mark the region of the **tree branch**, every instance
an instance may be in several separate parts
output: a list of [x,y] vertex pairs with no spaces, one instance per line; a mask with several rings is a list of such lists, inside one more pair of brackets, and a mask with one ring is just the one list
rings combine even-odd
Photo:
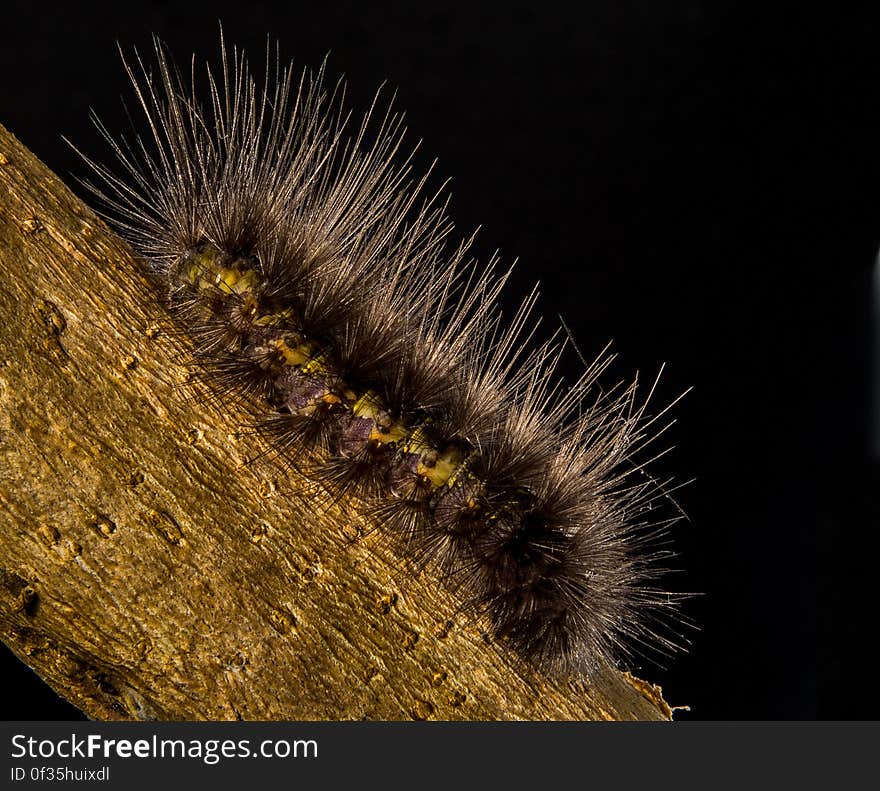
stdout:
[[659,719],[671,716],[656,687],[610,669],[589,686],[531,678],[511,665],[507,652],[487,639],[475,620],[455,615],[457,601],[427,573],[413,578],[349,502],[330,503],[277,459],[267,458],[258,438],[240,429],[249,422],[246,408],[215,403],[189,381],[184,340],[173,335],[151,285],[122,241],[0,125],[0,637],[59,693],[95,719]]

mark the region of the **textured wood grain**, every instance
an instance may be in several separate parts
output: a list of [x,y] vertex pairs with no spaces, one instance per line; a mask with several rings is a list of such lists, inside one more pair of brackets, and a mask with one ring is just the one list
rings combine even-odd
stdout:
[[333,505],[278,461],[249,432],[244,407],[216,404],[188,376],[184,342],[172,334],[150,283],[119,239],[6,130],[0,129],[0,637],[56,690],[93,718],[108,719],[662,719],[671,716],[656,687],[609,669],[591,687],[529,678],[482,632],[480,623],[456,614],[457,601],[426,573],[414,579],[348,501]]

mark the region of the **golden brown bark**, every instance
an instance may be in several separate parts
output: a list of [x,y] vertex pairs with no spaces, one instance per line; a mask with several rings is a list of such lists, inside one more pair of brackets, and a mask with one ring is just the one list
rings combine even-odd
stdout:
[[671,716],[656,687],[610,669],[590,685],[532,679],[512,666],[507,652],[487,639],[476,620],[454,615],[457,601],[427,573],[413,578],[349,502],[332,504],[278,460],[266,456],[258,438],[239,429],[248,423],[243,407],[212,402],[188,376],[183,342],[172,335],[152,285],[119,239],[41,163],[0,125],[0,637],[62,696],[98,719],[663,719]]

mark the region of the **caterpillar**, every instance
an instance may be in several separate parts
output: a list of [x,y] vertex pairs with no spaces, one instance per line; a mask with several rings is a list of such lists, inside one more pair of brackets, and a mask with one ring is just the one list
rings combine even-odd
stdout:
[[93,122],[112,152],[112,166],[79,151],[94,175],[83,181],[151,274],[174,321],[191,340],[194,367],[218,399],[247,399],[266,446],[333,496],[352,496],[417,574],[427,569],[458,592],[464,609],[487,622],[492,636],[535,672],[588,680],[598,668],[619,663],[650,646],[664,652],[677,646],[665,625],[677,618],[678,598],[657,585],[670,553],[664,542],[673,518],[658,519],[654,506],[669,497],[667,482],[657,483],[635,458],[663,431],[656,426],[669,407],[650,417],[647,410],[654,388],[642,399],[637,379],[604,391],[599,381],[613,358],[606,350],[568,387],[557,372],[566,340],[559,332],[540,343],[535,340],[537,290],[533,290],[510,319],[497,306],[509,275],[496,254],[484,265],[472,257],[473,236],[455,242],[444,189],[428,191],[428,174],[414,178],[401,115],[378,97],[358,123],[345,109],[344,83],[328,87],[325,67],[300,73],[267,49],[265,78],[257,80],[244,53],[227,47],[221,36],[221,66],[181,72],[163,43],[154,38],[155,65],[122,57],[146,126],[133,136],[115,135],[93,114]]

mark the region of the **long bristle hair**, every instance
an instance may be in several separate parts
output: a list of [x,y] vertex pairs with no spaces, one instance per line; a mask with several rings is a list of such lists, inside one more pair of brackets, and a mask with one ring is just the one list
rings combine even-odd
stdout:
[[636,382],[603,391],[597,382],[612,359],[607,350],[572,384],[566,387],[556,371],[564,344],[557,335],[541,344],[534,342],[536,292],[529,295],[512,318],[504,319],[497,304],[509,271],[470,259],[471,238],[454,243],[444,198],[411,175],[412,154],[403,153],[403,117],[377,100],[359,123],[344,111],[343,84],[327,89],[323,66],[314,73],[281,66],[277,51],[267,59],[266,81],[255,81],[244,55],[223,45],[221,69],[179,71],[158,39],[152,71],[137,54],[126,66],[146,123],[132,138],[117,137],[94,119],[116,157],[112,167],[86,157],[100,181],[88,185],[159,284],[176,322],[192,338],[196,365],[220,398],[244,396],[256,404],[256,424],[270,447],[334,495],[351,495],[417,571],[427,567],[460,593],[462,605],[486,620],[493,636],[539,672],[582,679],[649,646],[664,651],[675,647],[676,597],[657,586],[667,557],[666,521],[655,516],[655,503],[668,499],[669,482],[655,482],[636,458],[663,428],[646,410],[652,394],[638,396]]

